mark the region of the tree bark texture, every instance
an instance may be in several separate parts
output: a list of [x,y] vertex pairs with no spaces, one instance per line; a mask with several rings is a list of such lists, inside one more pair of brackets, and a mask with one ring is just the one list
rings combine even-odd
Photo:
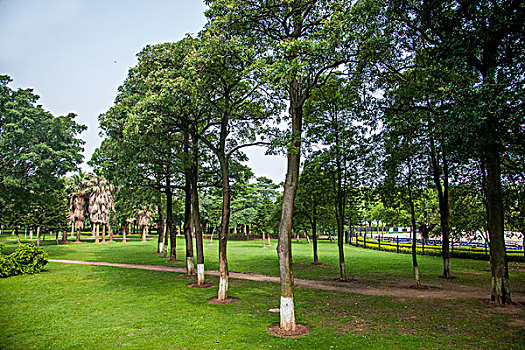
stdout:
[[420,286],[420,277],[418,265],[416,251],[417,253],[417,243],[415,212],[414,203],[412,193],[412,184],[411,177],[412,175],[411,170],[411,166],[409,165],[408,181],[408,185],[409,201],[411,215],[412,233],[412,254],[413,268],[416,282],[417,286]]
[[122,243],[126,243],[127,240],[126,239],[127,232],[129,227],[129,225],[126,221],[124,224],[123,230],[123,234]]
[[291,245],[292,224],[294,203],[298,185],[299,177],[302,122],[303,117],[302,104],[298,100],[298,84],[295,80],[290,87],[290,113],[292,120],[292,142],[288,149],[287,160],[287,171],[283,195],[281,217],[279,227],[279,239],[277,248],[280,268],[281,297],[280,316],[280,326],[283,330],[290,331],[295,330],[296,326],[294,307],[294,284]]
[[[166,179],[166,225],[167,231],[165,239],[165,247],[164,245],[165,256],[170,258],[170,260],[177,260],[176,247],[176,237],[175,232],[173,228],[173,196],[169,174]],[[168,256],[168,236],[170,241],[170,252]]]
[[312,231],[313,251],[313,260],[314,264],[318,264],[318,253],[317,232],[317,209],[315,203],[313,207],[311,226],[312,224]]
[[191,187],[190,170],[186,168],[185,173],[185,201],[184,224],[184,233],[186,244],[186,262],[187,274],[194,274],[195,270],[193,248],[193,243],[191,229],[191,216],[192,218],[191,209]]
[[204,270],[203,231],[199,207],[198,184],[198,158],[197,139],[193,137],[193,161],[191,167],[191,197],[193,222],[195,231],[197,260],[197,271],[198,285],[201,285],[205,283]]
[[501,181],[500,155],[496,147],[489,147],[485,161],[486,175],[486,186],[485,184],[487,203],[488,228],[490,240],[490,257],[492,280],[491,300],[501,304],[511,304],[511,299],[509,281],[508,267],[506,253],[504,229],[504,220]]
[[96,244],[100,243],[99,236],[99,232],[100,226],[97,222],[95,225],[95,236],[96,238],[94,243]]
[[162,202],[161,195],[159,195],[158,211],[159,215],[157,228],[158,232],[157,231],[158,236],[157,249],[157,254],[162,254],[163,250],[163,243],[165,227],[165,222],[164,217],[162,211]]
[[220,155],[219,158],[221,166],[222,186],[223,201],[221,221],[219,235],[219,271],[220,277],[218,295],[218,300],[225,300],[228,296],[228,279],[229,275],[227,257],[227,242],[229,230],[231,190],[229,182],[229,167],[228,160],[224,155]]
[[450,228],[449,221],[450,217],[449,200],[449,172],[447,159],[445,155],[442,155],[443,169],[443,184],[441,184],[441,171],[437,160],[437,156],[434,141],[435,140],[431,139],[431,158],[433,173],[433,179],[437,190],[440,213],[440,220],[442,235],[442,248],[443,270],[443,277],[447,278],[451,278],[450,261]]

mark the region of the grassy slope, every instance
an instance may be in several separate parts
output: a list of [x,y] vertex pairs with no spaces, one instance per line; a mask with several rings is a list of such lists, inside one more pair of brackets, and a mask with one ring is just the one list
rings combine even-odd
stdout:
[[[204,290],[185,287],[195,280],[170,273],[50,263],[46,272],[32,276],[18,276],[0,280],[0,349],[58,348],[83,349],[110,349],[118,347],[158,349],[267,348],[448,348],[524,348],[523,313],[518,315],[519,308],[502,309],[475,301],[429,301],[404,298],[374,297],[296,288],[296,312],[298,321],[311,326],[312,334],[296,339],[279,339],[268,334],[265,327],[278,322],[278,315],[266,311],[279,305],[279,285],[235,280],[230,280],[230,294],[242,301],[228,305],[215,305],[205,302],[216,294],[216,287]],[[156,264],[164,260],[152,254],[155,250],[155,241],[144,244],[137,242],[96,245],[86,244],[45,247],[52,258]],[[348,247],[346,253],[350,273],[358,278],[361,283],[374,283],[408,279],[412,277],[409,256],[365,250]],[[275,247],[261,250],[259,242],[229,242],[229,258],[231,271],[254,272],[278,275]],[[320,246],[320,259],[326,266],[311,266],[311,245],[294,244],[295,277],[329,279],[337,275],[337,247],[324,241]],[[460,279],[449,282],[483,286],[491,282],[488,263],[468,260],[453,261],[453,268]],[[440,258],[420,257],[423,280],[432,280],[440,271]],[[525,290],[524,272],[512,267],[511,281],[513,290]],[[206,245],[207,268],[217,269],[217,245]],[[183,254],[183,240],[178,242],[180,258]]]

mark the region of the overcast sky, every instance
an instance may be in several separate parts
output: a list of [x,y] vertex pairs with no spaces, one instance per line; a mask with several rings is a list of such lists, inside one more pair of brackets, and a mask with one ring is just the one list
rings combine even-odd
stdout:
[[[33,88],[36,94],[40,96],[39,104],[56,116],[72,112],[78,115],[77,121],[88,126],[88,130],[80,136],[86,141],[84,160],[89,160],[93,152],[100,144],[97,116],[108,110],[113,103],[118,87],[126,78],[128,69],[137,63],[135,55],[146,45],[180,40],[187,33],[196,33],[205,25],[204,2],[197,0],[6,0],[0,0],[0,74],[7,74],[13,79],[10,88]],[[249,164],[257,176],[266,176],[278,183],[284,180],[286,163],[283,157],[265,156],[262,148],[252,148],[247,151],[250,160]]]

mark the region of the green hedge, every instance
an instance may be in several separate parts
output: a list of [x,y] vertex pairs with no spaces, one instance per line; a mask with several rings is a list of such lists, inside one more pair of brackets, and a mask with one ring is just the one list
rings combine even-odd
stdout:
[[[48,255],[43,249],[32,244],[20,244],[12,254],[8,255],[0,254],[0,278],[23,274],[32,274],[39,273],[48,262]],[[3,247],[0,243],[0,252]]]
[[[450,248],[452,258],[474,259],[479,260],[490,260],[489,250],[486,251],[482,248],[451,247]],[[437,246],[425,245],[424,247],[420,244],[418,244],[416,250],[417,254],[421,255],[440,256],[442,255],[441,246]],[[523,251],[507,251],[507,257],[508,261],[521,261],[525,260]],[[395,243],[385,241],[381,241],[380,246],[380,250],[383,251],[397,252],[397,244]],[[369,249],[379,250],[379,244],[378,240],[366,238],[366,248]],[[412,250],[412,244],[399,243],[399,253],[407,254],[411,254]],[[358,247],[364,247],[364,241],[363,237],[358,237]],[[356,240],[354,236],[352,239],[352,244],[356,246]]]

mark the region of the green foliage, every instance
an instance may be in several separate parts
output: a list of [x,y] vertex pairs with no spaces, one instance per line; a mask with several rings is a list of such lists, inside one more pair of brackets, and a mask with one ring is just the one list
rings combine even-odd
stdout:
[[32,274],[39,273],[48,262],[48,255],[43,248],[34,246],[33,244],[23,244],[18,246],[16,250],[12,254],[8,255],[0,254],[0,277],[6,277],[24,274]]
[[[64,184],[60,177],[71,171],[74,171],[82,159],[83,141],[77,137],[86,127],[75,122],[75,115],[71,113],[64,116],[54,116],[36,104],[39,97],[30,89],[21,89],[13,90],[7,86],[12,80],[7,76],[1,74],[0,79],[0,224],[22,224],[45,225],[49,228],[60,225],[62,213],[61,203],[63,199],[63,191]],[[42,217],[49,217],[49,222],[45,221]],[[42,214],[39,219],[36,214]]]

